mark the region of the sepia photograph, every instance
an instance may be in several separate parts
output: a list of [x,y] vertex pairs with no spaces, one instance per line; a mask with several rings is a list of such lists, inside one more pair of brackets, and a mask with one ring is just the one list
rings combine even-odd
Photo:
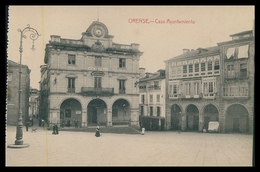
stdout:
[[216,6],[169,5],[161,6],[93,6],[39,6],[11,5],[6,7],[7,11],[6,26],[6,62],[5,167],[29,166],[56,167],[70,166],[79,167],[118,167],[123,166],[144,167],[237,167],[235,166],[251,167],[255,166],[255,147],[254,143],[255,125],[254,97],[255,81],[255,7],[250,5]]

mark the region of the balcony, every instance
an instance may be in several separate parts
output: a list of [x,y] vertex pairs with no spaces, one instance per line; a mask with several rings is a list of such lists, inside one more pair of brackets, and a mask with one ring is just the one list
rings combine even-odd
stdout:
[[120,89],[122,90],[119,90],[119,94],[125,94],[125,90],[124,89]]
[[249,75],[249,72],[245,71],[246,72],[227,72],[226,76],[225,74],[225,79],[247,79]]
[[179,98],[179,94],[169,94],[169,99],[178,99]]
[[206,99],[215,99],[216,93],[203,93],[203,98]]
[[110,96],[114,95],[114,88],[103,88],[87,87],[82,87],[81,92],[84,96]]
[[201,94],[203,93],[198,93],[200,94],[192,95],[194,94],[188,95],[182,94],[179,96],[183,99],[201,99],[203,95]]
[[161,90],[161,86],[155,85],[151,85],[147,87],[149,88],[147,89],[152,90]]
[[75,93],[75,88],[68,88],[68,93]]

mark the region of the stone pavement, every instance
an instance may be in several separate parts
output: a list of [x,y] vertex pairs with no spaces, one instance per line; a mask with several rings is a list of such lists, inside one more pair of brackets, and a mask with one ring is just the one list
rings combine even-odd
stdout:
[[18,149],[7,148],[7,144],[14,144],[16,131],[16,126],[8,126],[6,133],[6,166],[174,166],[252,166],[253,140],[253,135],[241,134],[200,133],[186,132],[179,133],[170,131],[162,132],[146,131],[145,135],[135,134],[121,134],[103,133],[101,128],[101,137],[95,138],[94,133],[86,132],[78,132],[62,131],[57,135],[53,135],[51,131],[38,128],[37,132],[25,131],[25,126],[23,129],[23,139],[24,143],[28,143],[30,147]]

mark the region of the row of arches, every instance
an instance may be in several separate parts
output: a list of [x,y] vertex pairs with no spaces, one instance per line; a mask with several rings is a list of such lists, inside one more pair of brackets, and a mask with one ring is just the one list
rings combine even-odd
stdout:
[[[67,124],[73,125],[73,122],[77,121],[81,123],[81,125],[85,126],[98,125],[107,125],[108,119],[107,115],[107,111],[108,107],[105,101],[101,99],[94,99],[89,102],[86,106],[87,108],[82,107],[81,103],[76,99],[72,98],[68,98],[61,103],[60,108],[60,123],[65,123],[65,125],[69,125]],[[123,99],[118,99],[113,103],[111,112],[112,114],[112,118],[110,122],[114,124],[114,125],[119,124],[128,124],[130,120],[131,116],[131,109],[130,104],[127,100]],[[86,118],[83,117],[84,114],[82,112],[83,109],[86,109]]]
[[[197,106],[193,104],[188,105],[185,109],[186,110],[182,110],[181,106],[177,105],[178,104],[173,104],[171,107],[171,130],[177,130],[181,126],[182,129],[188,131],[198,131],[201,129],[207,129],[210,121],[218,121],[219,123],[219,111],[215,105],[211,104],[206,105],[200,112]],[[248,132],[249,127],[248,125],[249,115],[247,110],[243,105],[237,104],[233,104],[226,109],[225,116],[225,131],[228,132]]]

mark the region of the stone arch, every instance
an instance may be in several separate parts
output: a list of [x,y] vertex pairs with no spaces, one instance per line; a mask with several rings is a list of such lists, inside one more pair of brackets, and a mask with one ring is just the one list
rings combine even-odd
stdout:
[[203,128],[208,129],[208,125],[210,121],[219,121],[219,111],[217,107],[213,104],[208,104],[204,106],[203,109]]
[[74,124],[72,123],[77,121],[77,124],[80,124],[82,119],[82,106],[79,100],[71,97],[72,98],[67,98],[62,101],[60,105],[60,119],[62,128],[64,126],[65,126],[69,127]]
[[107,119],[107,105],[105,101],[101,99],[97,98],[98,99],[94,99],[89,102],[87,108],[87,124],[88,126],[95,125],[106,125]]
[[189,104],[186,108],[186,129],[189,131],[198,131],[199,129],[199,110],[197,106],[193,104]]
[[172,104],[171,109],[171,130],[178,130],[178,128],[181,124],[182,119],[181,117],[182,111],[182,107],[179,105],[175,103],[176,104]]
[[249,115],[248,110],[244,105],[240,104],[231,104],[226,110],[226,119],[225,117],[226,132],[232,132],[247,133],[249,130]]
[[130,109],[132,107],[131,102],[132,101],[130,101],[126,98],[117,98],[117,100],[116,98],[112,104],[113,107],[113,104],[117,101],[121,99],[125,99],[123,100],[127,101],[128,105],[129,103]]
[[128,100],[123,98],[118,98],[120,99],[115,100],[113,104],[112,105],[112,124],[115,125],[129,124],[131,119],[131,106]]

